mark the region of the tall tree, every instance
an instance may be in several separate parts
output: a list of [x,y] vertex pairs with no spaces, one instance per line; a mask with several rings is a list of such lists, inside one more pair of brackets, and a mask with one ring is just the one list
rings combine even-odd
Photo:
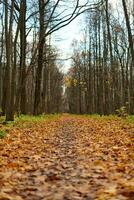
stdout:
[[133,91],[134,81],[133,71],[134,69],[134,45],[132,33],[130,23],[130,21],[127,9],[126,1],[124,0],[122,0],[122,4],[123,6],[124,12],[126,23],[126,25],[128,33],[128,39],[130,51],[131,51],[132,63],[130,66],[130,110],[132,114],[134,111],[134,89]]
[[21,0],[20,5],[20,25],[21,23],[20,30],[20,82],[21,86],[20,99],[20,109],[22,114],[26,114],[26,87],[25,89],[26,85],[25,79],[26,73],[26,51],[27,47],[26,42],[26,0]]
[[41,93],[41,84],[42,76],[43,64],[44,48],[45,38],[41,36],[45,35],[45,28],[44,24],[45,16],[45,4],[44,0],[39,0],[39,28],[40,26],[39,31],[39,38],[38,55],[38,65],[36,74],[35,91],[34,109],[34,114],[36,115],[40,114],[39,103],[40,105]]
[[[14,120],[14,114],[10,108],[11,96],[11,75],[12,59],[12,31],[13,21],[14,5],[14,0],[12,0],[11,5],[10,13],[9,14],[8,5],[8,0],[5,0],[5,34],[6,50],[6,67],[5,76],[6,82],[3,84],[6,84],[6,102],[5,106],[6,106],[5,110],[6,114],[6,121],[10,121]],[[5,99],[2,100],[5,101]],[[9,17],[10,15],[10,19]]]

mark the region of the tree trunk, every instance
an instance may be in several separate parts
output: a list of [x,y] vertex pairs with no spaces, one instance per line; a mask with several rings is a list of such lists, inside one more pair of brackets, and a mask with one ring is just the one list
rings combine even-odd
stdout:
[[14,119],[14,114],[10,108],[11,104],[10,105],[11,101],[11,69],[12,63],[11,59],[12,55],[12,31],[13,17],[14,5],[14,1],[12,1],[12,3],[10,13],[10,19],[8,24],[8,0],[6,0],[5,3],[5,32],[6,48],[6,74],[7,82],[6,99],[6,121],[13,121]]
[[42,78],[43,62],[43,53],[44,43],[44,39],[42,39],[42,37],[45,33],[44,24],[44,2],[43,0],[39,0],[39,24],[40,28],[39,33],[39,40],[38,57],[38,65],[36,73],[35,91],[34,108],[34,115],[37,115],[41,113],[39,106],[40,105],[41,95],[41,86]]
[[124,0],[122,0],[122,4],[123,6],[124,12],[126,23],[126,25],[128,33],[128,40],[131,53],[132,59],[132,64],[130,66],[130,113],[133,114],[134,114],[134,91],[133,87],[134,81],[133,73],[134,67],[134,49],[133,38],[131,29],[130,22],[127,10],[126,1]]
[[26,0],[22,0],[21,3],[20,19],[21,23],[20,30],[20,74],[21,72],[20,77],[21,88],[20,99],[20,110],[22,114],[26,114],[26,77],[25,79],[26,73]]

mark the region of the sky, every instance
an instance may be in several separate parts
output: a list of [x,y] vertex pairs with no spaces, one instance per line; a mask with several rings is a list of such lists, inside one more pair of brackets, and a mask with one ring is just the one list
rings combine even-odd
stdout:
[[[82,31],[84,28],[84,14],[82,14],[73,21],[67,26],[62,29],[61,29],[55,33],[52,37],[53,44],[58,48],[60,55],[60,59],[67,59],[67,58],[71,57],[72,51],[71,45],[74,39],[79,40],[81,40],[83,37],[83,31]],[[63,71],[66,72],[67,72],[70,67],[71,63],[71,58],[70,60],[66,60],[63,62],[62,60],[63,66]],[[109,0],[110,3],[112,3],[113,7],[116,7],[117,0]],[[83,1],[85,0],[80,0]]]
[[[84,26],[83,27],[81,26],[84,20],[84,16],[82,15],[81,15],[72,22],[67,26],[60,30],[54,34],[53,41],[54,45],[58,48],[60,56],[58,56],[62,59],[67,59],[71,57],[72,51],[71,45],[74,39],[78,40],[82,39],[82,30]],[[71,60],[67,60],[61,63],[64,63],[64,71],[66,72],[70,66],[70,64]]]

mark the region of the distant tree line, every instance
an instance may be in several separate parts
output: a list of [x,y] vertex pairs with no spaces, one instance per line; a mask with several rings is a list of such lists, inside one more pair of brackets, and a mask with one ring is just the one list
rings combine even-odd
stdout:
[[66,96],[68,104],[68,108],[69,112],[74,113],[88,113],[111,114],[116,112],[116,110],[122,107],[126,107],[127,112],[134,115],[134,2],[130,0],[129,1],[123,0],[120,1],[120,5],[117,10],[113,9],[108,0],[105,0],[103,5],[92,12],[86,12],[86,27],[83,33],[84,40],[80,41],[74,41],[72,45],[73,51],[72,62],[72,66],[69,71],[66,77]]
[[57,64],[57,51],[52,47],[51,40],[51,34],[67,25],[79,15],[86,10],[91,10],[102,4],[102,1],[90,5],[88,1],[84,4],[80,4],[79,0],[69,1],[65,2],[61,0],[52,1],[48,0],[0,0],[0,104],[1,114],[6,116],[6,120],[14,120],[14,114],[31,114],[38,115],[43,113],[60,112],[60,108],[62,99],[62,83],[63,75]]

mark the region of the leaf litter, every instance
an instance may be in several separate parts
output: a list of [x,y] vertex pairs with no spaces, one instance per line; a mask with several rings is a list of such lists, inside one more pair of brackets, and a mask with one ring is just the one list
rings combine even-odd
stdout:
[[81,116],[63,115],[60,118],[41,122],[32,125],[32,127],[16,128],[15,127],[9,132],[8,136],[0,141],[0,200],[134,200],[134,150],[133,146],[134,136],[134,125],[130,124],[124,124],[124,121],[115,119],[109,120],[104,119],[100,120]]

